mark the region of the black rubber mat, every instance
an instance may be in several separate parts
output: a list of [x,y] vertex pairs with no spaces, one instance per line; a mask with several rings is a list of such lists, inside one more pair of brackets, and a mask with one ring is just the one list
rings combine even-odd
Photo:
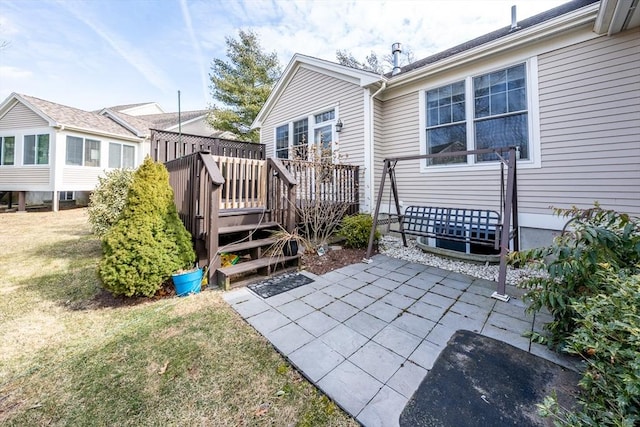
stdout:
[[552,420],[540,418],[536,405],[555,390],[561,406],[570,407],[575,405],[575,395],[578,391],[579,374],[500,341],[468,331],[456,331],[404,409],[400,417],[400,427],[436,426],[441,427],[469,427],[512,426],[525,427],[553,425]]
[[300,273],[290,273],[272,277],[261,282],[247,286],[249,289],[261,297],[265,299],[293,289],[314,282],[314,280]]

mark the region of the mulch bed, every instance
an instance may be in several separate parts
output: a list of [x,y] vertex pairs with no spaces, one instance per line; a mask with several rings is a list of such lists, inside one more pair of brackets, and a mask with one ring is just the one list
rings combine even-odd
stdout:
[[303,255],[302,262],[303,269],[317,275],[321,275],[333,270],[338,269],[345,266],[362,262],[366,255],[366,249],[350,249],[344,248],[337,250],[330,250],[321,256],[314,253],[307,253]]

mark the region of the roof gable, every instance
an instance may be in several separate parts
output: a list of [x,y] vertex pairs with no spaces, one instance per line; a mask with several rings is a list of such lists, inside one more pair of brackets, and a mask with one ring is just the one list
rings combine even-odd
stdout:
[[299,68],[303,67],[311,69],[317,72],[356,84],[362,87],[366,87],[375,85],[385,80],[385,78],[373,72],[354,68],[346,66],[333,62],[296,53],[292,58],[279,79],[251,126],[251,129],[261,127],[262,123],[275,105],[288,85],[291,81]]
[[111,119],[103,115],[87,111],[22,94],[12,93],[0,106],[0,115],[4,114],[18,102],[22,104],[46,121],[49,126],[76,130],[89,133],[112,135],[120,137],[135,138],[139,137],[135,132]]

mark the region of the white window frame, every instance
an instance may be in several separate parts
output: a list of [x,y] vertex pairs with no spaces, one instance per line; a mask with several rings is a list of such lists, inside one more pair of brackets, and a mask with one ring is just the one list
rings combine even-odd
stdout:
[[[0,138],[0,167],[16,167],[16,161],[18,153],[17,140],[18,138],[14,135],[2,135]],[[5,156],[6,152],[5,145],[5,138],[13,138],[13,159],[12,164],[5,164]]]
[[[103,149],[102,145],[102,141],[94,138],[74,135],[66,135],[65,142],[65,167],[101,167],[103,157],[102,153]],[[67,146],[69,137],[76,138],[82,140],[82,164],[72,164],[68,163],[68,155]],[[87,141],[96,142],[98,143],[98,158],[96,159],[91,158],[89,159],[86,158],[87,145]],[[97,165],[87,165],[87,162],[97,160]]]
[[[284,126],[288,126],[288,144],[287,149],[288,159],[290,159],[293,152],[294,123],[307,119],[307,153],[311,153],[314,145],[320,141],[315,141],[315,136],[316,130],[330,125],[333,137],[331,148],[332,158],[336,157],[339,139],[339,134],[336,130],[335,126],[339,119],[339,110],[337,105],[315,110],[307,115],[299,116],[289,121],[276,124],[273,129],[273,152],[276,157],[279,150],[283,152],[284,148],[277,149],[277,130]],[[315,116],[321,114],[334,110],[334,118],[318,123],[315,122]]]
[[75,192],[71,191],[60,191],[59,194],[59,201],[71,201],[75,200]]
[[[51,135],[48,133],[29,133],[22,136],[23,144],[23,154],[22,158],[24,166],[46,166],[50,164],[51,151]],[[38,155],[39,137],[46,135],[48,137],[47,144],[47,163],[38,163]],[[27,163],[25,158],[27,151],[27,145],[26,138],[31,136],[35,138],[34,155],[34,163]]]
[[[124,168],[131,169],[135,167],[135,162],[136,156],[135,147],[134,145],[126,144],[118,142],[108,142],[108,152],[109,158],[107,162],[108,168],[113,169]],[[111,164],[112,160],[111,155],[111,145],[115,145],[119,146],[119,151],[118,166],[113,167]],[[129,148],[133,150],[132,155],[131,162],[131,166],[124,166],[125,154],[125,148]]]
[[[446,80],[437,81],[419,91],[419,117],[420,135],[419,139],[421,156],[427,154],[427,122],[426,118],[427,112],[426,95],[428,91],[464,80],[465,84],[466,133],[467,135],[466,150],[475,150],[475,130],[473,78],[490,73],[506,69],[519,64],[525,63],[527,99],[529,159],[522,159],[518,161],[518,167],[526,169],[533,168],[541,168],[541,153],[539,131],[538,68],[537,56],[506,63],[502,63],[488,68],[478,69],[460,76]],[[444,173],[475,170],[494,170],[499,168],[499,162],[475,162],[475,155],[468,155],[466,163],[462,163],[427,166],[427,160],[420,161],[420,173]]]

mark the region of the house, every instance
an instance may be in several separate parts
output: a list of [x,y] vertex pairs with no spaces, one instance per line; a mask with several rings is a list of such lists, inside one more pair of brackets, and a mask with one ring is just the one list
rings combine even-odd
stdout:
[[0,198],[10,199],[17,193],[19,210],[24,210],[27,205],[50,204],[55,212],[61,203],[87,204],[89,192],[95,188],[99,176],[109,169],[136,167],[150,152],[150,129],[172,130],[181,128],[182,132],[206,136],[220,134],[209,126],[206,120],[208,112],[204,110],[182,112],[179,118],[177,113],[167,113],[156,103],[135,104],[111,107],[91,112],[55,103],[30,96],[13,93],[0,105]]
[[[361,212],[373,212],[384,158],[445,152],[516,145],[519,149],[517,188],[520,245],[521,249],[548,243],[566,221],[553,215],[551,207],[590,207],[597,200],[602,206],[640,216],[640,11],[631,0],[575,0],[452,48],[420,60],[382,76],[300,54],[294,55],[252,126],[259,129],[269,157],[292,158],[306,145],[321,144],[360,169]],[[414,205],[500,210],[500,167],[494,155],[467,155],[432,161],[420,160],[398,163],[395,171],[402,207]],[[391,211],[387,192],[383,198],[382,211]]]

